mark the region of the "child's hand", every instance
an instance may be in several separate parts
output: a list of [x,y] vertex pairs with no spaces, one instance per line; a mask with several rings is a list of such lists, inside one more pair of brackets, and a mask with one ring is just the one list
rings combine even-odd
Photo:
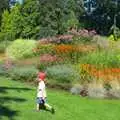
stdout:
[[43,100],[45,100],[45,97],[42,97]]

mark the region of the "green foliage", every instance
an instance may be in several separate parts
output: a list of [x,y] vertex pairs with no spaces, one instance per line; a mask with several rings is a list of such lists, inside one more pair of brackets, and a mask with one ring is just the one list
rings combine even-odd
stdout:
[[[114,23],[111,28],[112,33],[113,35],[114,41],[118,41],[120,38],[120,30],[116,25],[116,23]],[[116,21],[117,20],[113,21],[116,22]],[[114,19],[115,19],[115,18],[114,17]]]
[[114,41],[119,41],[120,39],[120,37],[116,37],[118,38],[115,40],[114,35],[112,33],[108,38],[108,40]]
[[22,28],[21,24],[22,26],[22,19],[20,11],[20,7],[21,6],[17,5],[11,9],[10,12],[10,14],[8,10],[5,10],[2,16],[2,21],[1,28],[0,39],[1,41],[5,40],[3,41],[9,40],[7,41],[14,40],[16,39],[14,38],[18,38],[20,34],[21,30],[22,31],[21,27]]
[[15,40],[15,33],[8,32],[2,33],[4,32],[0,32],[0,41],[11,41]]
[[[11,8],[10,12],[6,11],[5,11],[3,15],[2,20],[1,32],[3,36],[3,39],[2,40],[6,39],[9,40],[13,40],[20,37],[25,38],[36,38],[36,34],[38,34],[40,30],[40,23],[38,23],[38,20],[40,16],[38,15],[40,15],[38,9],[39,11],[39,8],[37,2],[36,4],[37,0],[33,1],[29,0],[27,0],[24,5],[21,5],[23,6],[17,4],[12,8]],[[5,37],[6,35],[7,37],[7,38]],[[8,35],[9,33],[9,37]]]
[[2,14],[4,10],[9,8],[9,0],[0,0],[0,26],[1,24],[1,20]]
[[90,36],[74,36],[73,39],[72,43],[75,44],[83,43],[90,42],[92,41],[90,40],[94,39]]
[[40,27],[40,29],[38,33],[37,32],[34,38],[39,39],[45,37],[43,38],[48,37],[49,37],[57,35],[57,31],[48,26],[49,27]]
[[4,67],[3,64],[0,64],[0,76],[7,76],[7,72]]
[[95,51],[97,52],[89,53],[88,55],[83,58],[82,58],[81,62],[85,63],[86,64],[90,64],[97,65],[97,67],[119,67],[120,65],[120,61],[118,56],[119,54],[119,52],[115,51]]
[[10,44],[12,42],[8,41],[4,41],[0,42],[0,53],[4,53],[6,49]]
[[77,29],[79,25],[79,22],[76,16],[75,17],[75,13],[72,11],[71,11],[69,16],[68,17],[67,23],[65,20],[65,23],[62,24],[65,26],[66,30],[73,29],[71,28]]
[[108,40],[113,41],[114,41],[114,36],[112,35],[111,34],[108,38]]
[[12,68],[8,71],[8,75],[11,79],[16,80],[18,80],[27,82],[31,82],[35,80],[38,70],[33,66],[25,66],[23,67],[17,66]]
[[53,79],[51,80],[55,80],[59,83],[69,83],[73,82],[77,80],[79,80],[79,75],[71,66],[67,65],[55,65],[57,66],[48,67],[46,71],[47,72],[48,78]]
[[6,53],[8,57],[14,60],[18,59],[27,58],[33,56],[33,50],[36,46],[36,42],[34,40],[24,39],[19,39],[15,40],[10,46],[8,46]]
[[[19,38],[26,38],[39,39],[44,37],[53,36],[57,34],[62,34],[66,32],[70,27],[77,27],[77,26],[79,23],[79,17],[83,12],[83,6],[81,2],[82,1],[79,1],[80,5],[79,7],[78,4],[76,0],[52,0],[48,1],[38,0],[26,0],[23,5],[19,5],[17,4],[9,11],[11,12],[5,11],[2,18],[2,23],[0,37],[1,40],[5,40],[5,39],[9,40],[13,40]],[[67,24],[66,22],[67,20]]]
[[40,71],[44,71],[46,69],[47,65],[45,64],[40,63],[38,62],[36,66],[36,68]]
[[40,21],[39,23],[40,15],[40,8],[39,8],[40,6],[38,2],[38,0],[33,0],[35,1],[31,0],[27,0],[22,6],[20,10],[21,14],[22,21],[21,25],[22,23],[22,29],[20,33],[20,37],[25,38],[36,38],[36,34],[38,34],[40,30]]
[[38,43],[36,48],[35,49],[35,53],[36,55],[49,54],[53,54],[54,53],[54,49],[53,49],[55,45],[51,44],[40,44]]
[[[114,25],[120,28],[120,13],[119,15],[120,7],[120,2],[117,0],[103,0],[101,3],[101,0],[94,0],[95,3],[96,1],[96,8],[90,15],[88,14],[89,15],[85,18],[89,26],[94,28],[102,34],[105,34],[106,35],[110,33],[110,28]],[[91,2],[90,0],[89,2]]]

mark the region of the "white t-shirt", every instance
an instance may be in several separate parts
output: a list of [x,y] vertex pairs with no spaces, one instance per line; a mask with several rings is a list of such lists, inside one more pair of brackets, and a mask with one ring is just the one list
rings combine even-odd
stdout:
[[38,87],[37,93],[37,97],[45,97],[43,98],[47,97],[46,94],[45,84],[44,81],[40,81]]

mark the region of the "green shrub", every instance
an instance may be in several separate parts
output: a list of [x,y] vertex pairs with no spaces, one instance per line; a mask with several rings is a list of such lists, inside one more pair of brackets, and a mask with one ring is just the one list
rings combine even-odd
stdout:
[[0,76],[6,76],[7,74],[7,72],[3,65],[4,64],[0,64]]
[[68,30],[72,28],[77,29],[77,28],[79,25],[79,21],[75,15],[76,14],[72,11],[71,11],[68,18],[67,23],[66,20],[64,24],[63,22],[63,26],[64,26],[66,30]]
[[4,33],[0,32],[0,41],[11,41],[15,40],[15,33],[13,32],[6,32]]
[[16,40],[9,46],[8,47],[6,53],[8,57],[14,60],[18,59],[27,58],[33,56],[34,54],[33,55],[33,50],[36,46],[36,42],[33,40],[22,39],[18,39]]
[[4,10],[9,9],[9,1],[7,0],[1,0],[0,3],[0,24],[1,26],[1,21],[2,15],[4,11]]
[[118,58],[119,53],[115,51],[95,51],[97,52],[90,53],[86,56],[81,59],[81,62],[85,64],[90,64],[97,65],[97,67],[119,67],[120,66],[120,62],[119,57]]
[[49,37],[57,35],[57,31],[49,27],[40,27],[40,30],[35,34],[34,38],[38,39],[43,38]]
[[[115,41],[114,35],[112,33],[108,38],[108,40],[113,41]],[[120,35],[117,39],[118,42],[120,39]]]
[[57,66],[48,67],[46,71],[47,71],[48,78],[49,78],[58,82],[59,83],[69,83],[73,82],[77,80],[79,80],[79,76],[78,72],[75,71],[71,66],[67,65],[55,65]]
[[54,46],[53,44],[42,44],[38,43],[36,48],[34,50],[35,55],[49,54],[53,54],[54,52],[54,48],[53,50]]
[[3,41],[1,42],[0,43],[0,53],[4,53],[6,49],[11,42],[9,41]]
[[[25,0],[24,4],[22,5],[17,4],[8,11],[9,10],[5,10],[2,17],[1,27],[1,31],[5,36],[3,36],[3,38],[6,37],[6,34],[10,33],[9,34],[16,39],[21,37],[23,38],[27,38],[38,39],[50,36],[53,36],[57,34],[62,34],[68,31],[65,29],[68,29],[72,27],[77,27],[79,24],[79,20],[78,18],[84,13],[83,6],[81,2],[80,1],[78,5],[78,2],[74,0],[66,0],[68,1],[62,0],[64,1],[58,0],[51,1],[43,0]],[[13,38],[7,36],[8,37],[7,40],[13,40]],[[64,22],[65,26],[63,24]]]
[[14,67],[8,71],[9,78],[10,77],[12,78],[10,79],[23,81],[29,82],[34,81],[36,77],[38,70],[33,66],[27,66],[21,67],[18,66]]
[[72,38],[74,39],[73,40],[72,43],[76,44],[89,42],[93,39],[91,36],[76,36]]
[[112,35],[111,34],[108,38],[108,40],[114,41],[114,36]]
[[36,66],[37,69],[41,71],[44,71],[45,70],[47,65],[45,64],[38,63]]
[[11,11],[5,10],[2,16],[2,22],[1,27],[0,40],[4,41],[5,40],[12,41],[19,37],[20,33],[22,30],[22,25],[23,23],[21,15],[20,8],[21,8],[20,5],[18,5],[14,6],[14,7],[9,10]]

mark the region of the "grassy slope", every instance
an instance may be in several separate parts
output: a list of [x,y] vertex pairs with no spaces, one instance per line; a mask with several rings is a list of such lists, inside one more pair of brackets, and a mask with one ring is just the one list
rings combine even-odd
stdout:
[[3,120],[12,120],[12,118],[15,120],[63,120],[120,120],[120,113],[119,115],[120,107],[120,101],[116,100],[94,100],[71,95],[68,93],[61,91],[52,90],[48,90],[48,102],[55,106],[56,112],[54,115],[47,111],[42,110],[41,112],[36,112],[35,109],[36,88],[19,82],[8,80],[5,78],[0,77],[0,119]]

